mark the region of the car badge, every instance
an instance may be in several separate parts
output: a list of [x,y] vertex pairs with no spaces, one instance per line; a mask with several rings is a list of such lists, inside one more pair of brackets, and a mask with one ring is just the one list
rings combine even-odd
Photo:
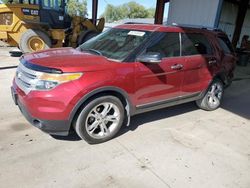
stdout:
[[17,77],[19,80],[22,76],[22,73],[20,72],[17,73]]

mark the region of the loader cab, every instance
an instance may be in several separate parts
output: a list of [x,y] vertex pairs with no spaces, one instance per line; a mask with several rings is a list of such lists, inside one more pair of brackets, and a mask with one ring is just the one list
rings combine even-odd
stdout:
[[69,16],[66,12],[66,4],[65,0],[39,0],[40,14],[39,12],[40,17],[40,21],[43,23],[48,23],[51,28],[54,29],[65,29],[70,27],[71,21],[70,17]]
[[65,0],[19,0],[20,5],[21,4],[38,5],[39,7],[39,11],[36,13],[39,15],[41,24],[46,25],[48,25],[49,28],[56,29],[65,29],[70,27],[71,21],[70,17],[69,16],[66,12],[66,4]]

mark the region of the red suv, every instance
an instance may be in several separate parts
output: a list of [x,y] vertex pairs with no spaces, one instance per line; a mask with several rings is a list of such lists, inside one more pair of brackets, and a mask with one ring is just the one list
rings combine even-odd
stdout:
[[29,122],[45,132],[57,135],[67,135],[72,127],[80,137],[90,143],[101,143],[114,137],[122,125],[129,125],[130,116],[140,113],[196,100],[197,105],[204,110],[216,110],[220,105],[225,86],[229,85],[232,79],[236,60],[230,41],[224,33],[218,30],[172,26],[133,24],[124,24],[111,29],[86,42],[76,49],[70,48],[53,49],[24,55],[20,60],[13,83],[12,90],[13,99]]

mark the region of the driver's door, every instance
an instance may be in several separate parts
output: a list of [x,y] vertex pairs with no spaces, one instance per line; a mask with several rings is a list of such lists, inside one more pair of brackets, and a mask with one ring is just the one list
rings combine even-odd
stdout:
[[135,81],[136,91],[137,107],[149,106],[167,102],[178,100],[180,93],[183,76],[182,65],[183,59],[180,55],[180,41],[179,33],[166,33],[161,39],[150,46],[146,49],[144,53],[155,52],[160,53],[163,57],[160,63],[154,64],[150,63],[146,63],[136,62],[136,79]]

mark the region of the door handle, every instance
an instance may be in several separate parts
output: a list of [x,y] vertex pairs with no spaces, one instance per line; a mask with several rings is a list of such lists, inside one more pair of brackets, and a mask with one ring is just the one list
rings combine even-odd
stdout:
[[176,65],[172,65],[171,68],[173,70],[180,70],[184,67],[183,66],[182,64],[174,64]]
[[208,64],[213,65],[211,64],[216,64],[218,62],[215,60],[210,60],[209,59]]

